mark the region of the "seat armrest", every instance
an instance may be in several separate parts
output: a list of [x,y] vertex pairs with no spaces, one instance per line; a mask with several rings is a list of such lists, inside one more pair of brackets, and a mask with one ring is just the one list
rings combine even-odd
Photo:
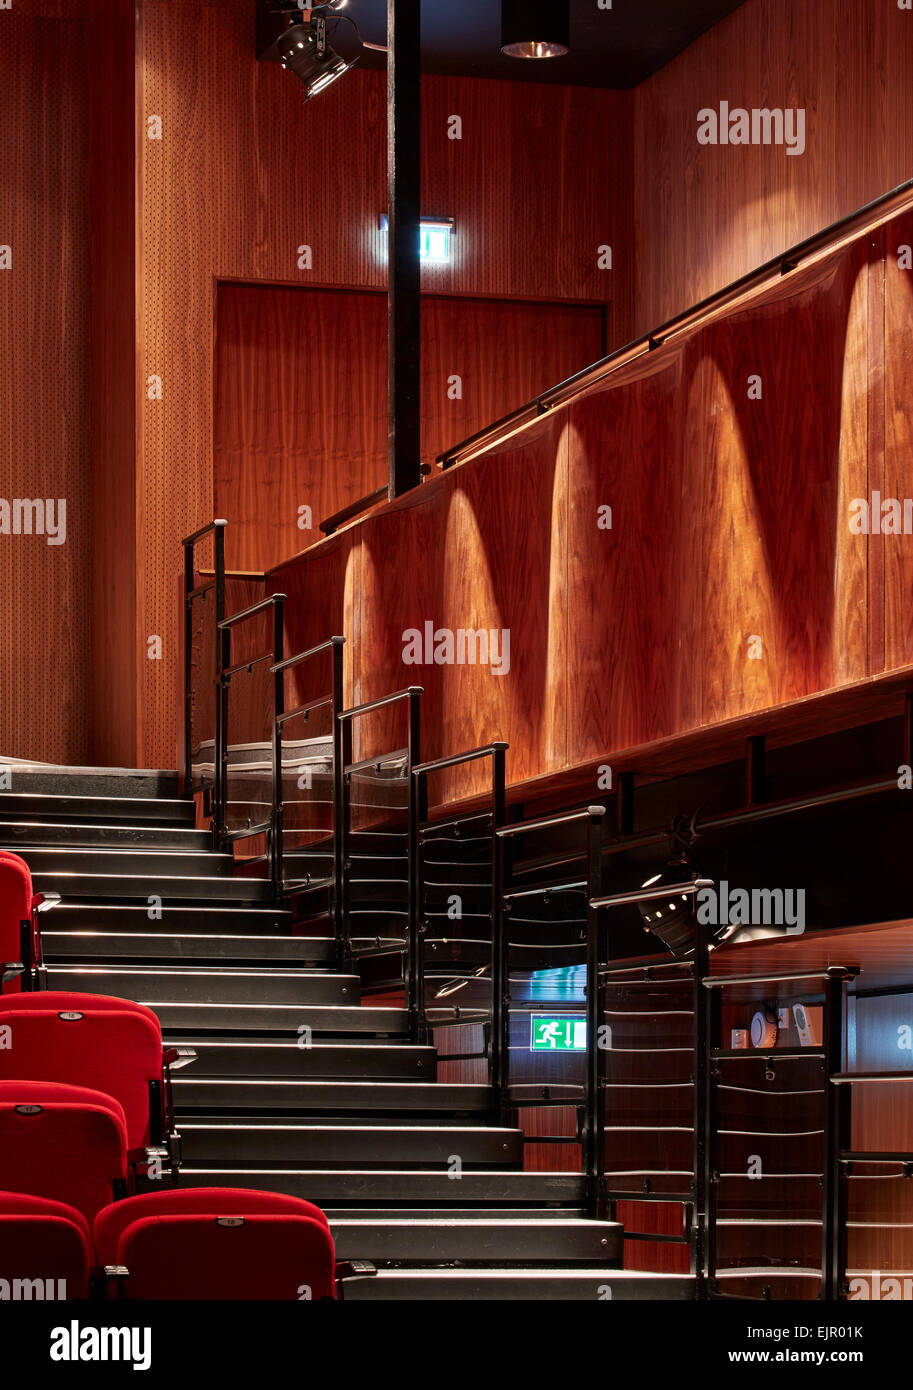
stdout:
[[0,984],[14,979],[21,975],[25,969],[25,965],[20,961],[15,962],[0,962]]
[[54,891],[45,891],[33,895],[32,908],[34,912],[45,912],[59,905],[62,900],[62,895]]
[[377,1272],[376,1266],[368,1261],[352,1260],[337,1263],[335,1267],[335,1280],[340,1298],[344,1299],[344,1281],[350,1278],[375,1276]]
[[197,1053],[195,1049],[186,1047],[172,1047],[163,1050],[163,1065],[170,1070],[179,1070],[189,1065],[197,1059]]

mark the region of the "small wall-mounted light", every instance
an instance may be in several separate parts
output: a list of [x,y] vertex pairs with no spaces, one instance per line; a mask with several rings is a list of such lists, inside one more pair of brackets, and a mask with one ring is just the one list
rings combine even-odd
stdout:
[[530,59],[541,59],[566,55],[569,49],[570,35],[569,0],[502,0],[501,17],[501,52],[507,56]]
[[[448,264],[452,257],[452,236],[454,223],[453,219],[429,218],[422,218],[420,225],[420,259],[422,263],[437,264]],[[386,237],[388,230],[388,216],[383,212],[380,216],[381,229]]]

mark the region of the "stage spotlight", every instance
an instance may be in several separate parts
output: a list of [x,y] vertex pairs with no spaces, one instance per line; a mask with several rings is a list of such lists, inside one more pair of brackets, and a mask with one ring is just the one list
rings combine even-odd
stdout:
[[[662,870],[649,878],[641,885],[645,895],[638,905],[645,929],[657,937],[674,956],[685,956],[692,954],[697,942],[698,928],[698,896],[701,891],[713,890],[713,883],[693,872],[688,876],[691,865],[679,859],[673,861]],[[729,937],[734,929],[728,924],[709,923],[704,929],[708,934],[711,948]]]
[[569,11],[569,0],[502,0],[501,19],[501,52],[507,56],[530,59],[541,59],[566,55],[569,49],[570,20]]
[[282,65],[296,75],[304,85],[306,101],[323,91],[353,66],[358,57],[347,62],[326,41],[326,18],[322,15],[316,15],[312,23],[296,20],[284,32],[277,41],[277,50]]

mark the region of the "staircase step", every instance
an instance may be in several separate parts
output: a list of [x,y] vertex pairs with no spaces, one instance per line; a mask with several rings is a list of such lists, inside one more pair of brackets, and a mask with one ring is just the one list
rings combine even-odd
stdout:
[[[183,905],[163,904],[160,918],[150,918],[148,905],[103,901],[93,903],[63,902],[55,906],[52,913],[42,918],[43,928],[57,932],[70,929],[113,932],[127,934],[160,931],[165,935],[177,934],[186,939],[195,935],[214,936],[222,932],[242,935],[262,933],[269,935],[291,927],[291,914],[270,906],[240,905],[229,903]],[[51,933],[43,929],[43,940]]]
[[211,879],[222,876],[232,877],[235,865],[231,855],[213,853],[207,850],[183,852],[140,848],[69,848],[65,847],[37,848],[22,846],[17,850],[27,862],[33,875],[58,873],[70,875],[90,874],[94,875],[188,877]]
[[379,1263],[391,1262],[441,1264],[455,1262],[474,1264],[514,1264],[595,1261],[620,1267],[623,1259],[623,1226],[619,1223],[567,1217],[543,1221],[531,1215],[520,1218],[504,1218],[492,1215],[454,1218],[443,1213],[431,1218],[404,1216],[397,1220],[369,1217],[334,1217],[331,1224],[338,1259],[361,1259]]
[[380,1269],[375,1276],[359,1276],[345,1281],[343,1295],[346,1301],[379,1301],[468,1300],[623,1301],[692,1300],[696,1299],[696,1281],[692,1275],[664,1275],[622,1270],[608,1266],[598,1268],[498,1269],[424,1270]]
[[249,962],[263,966],[293,962],[312,965],[335,963],[336,943],[330,939],[266,935],[187,935],[170,932],[117,932],[84,930],[80,931],[42,931],[42,948],[45,961],[164,961]]
[[130,825],[116,823],[106,824],[50,822],[30,819],[16,821],[0,820],[0,848],[11,849],[27,858],[38,849],[50,849],[57,846],[68,848],[118,849],[133,848],[149,851],[171,851],[177,854],[209,854],[211,847],[210,832],[184,827],[154,826],[141,822]]
[[64,796],[122,798],[146,800],[161,798],[168,801],[177,800],[179,790],[179,776],[176,771],[166,770],[72,767],[11,761],[13,793],[43,794]]
[[133,823],[150,827],[161,826],[181,826],[193,829],[195,818],[195,805],[191,800],[116,796],[56,795],[30,791],[0,794],[0,823],[12,821],[39,820],[43,823],[73,825],[81,823],[96,825],[108,822],[120,825]]
[[226,902],[268,902],[272,896],[271,885],[265,880],[237,877],[207,877],[173,876],[163,874],[67,872],[60,871],[38,872],[33,871],[33,881],[36,891],[60,893],[66,899],[94,900],[98,898],[115,898],[121,901],[156,899],[186,903],[196,900],[222,900]]
[[315,1034],[330,1033],[349,1035],[365,1032],[401,1036],[407,1032],[407,1013],[406,1009],[307,1005],[226,1003],[219,1004],[192,1003],[146,997],[138,1001],[147,1004],[157,1014],[164,1030],[276,1033],[281,1032],[300,1035],[299,1029],[307,1024]]
[[309,1048],[299,1047],[297,1041],[277,1041],[253,1037],[240,1041],[226,1041],[192,1037],[184,1032],[168,1040],[173,1044],[194,1047],[199,1056],[186,1080],[195,1075],[205,1080],[220,1079],[243,1080],[257,1078],[312,1080],[346,1078],[388,1080],[410,1078],[433,1081],[436,1068],[436,1054],[434,1048],[403,1043],[399,1044],[381,1043],[361,1038],[356,1041],[331,1043],[319,1042]]
[[302,1023],[301,1009],[311,1005],[357,1005],[360,993],[360,982],[358,976],[290,969],[266,970],[195,967],[158,968],[147,966],[130,969],[100,966],[58,966],[48,967],[48,988],[109,995],[144,1002],[150,998],[164,998],[175,1003],[204,1004],[221,1003],[284,1005],[293,1008]]
[[197,1077],[204,1060],[199,1059],[189,1073],[178,1073],[172,1083],[175,1105],[179,1112],[195,1109],[216,1113],[225,1110],[281,1112],[291,1110],[310,1112],[437,1112],[459,1114],[490,1111],[495,1093],[486,1085],[450,1084],[427,1082],[392,1081],[269,1079],[240,1079]]
[[425,1204],[508,1203],[581,1203],[584,1193],[584,1178],[579,1173],[548,1173],[496,1170],[464,1170],[460,1179],[450,1178],[443,1167],[428,1169],[310,1169],[210,1166],[181,1169],[181,1186],[238,1186],[298,1195],[321,1206],[341,1201],[356,1201],[361,1204],[408,1201]]
[[194,1164],[230,1163],[278,1163],[298,1166],[337,1164],[352,1168],[390,1163],[424,1165],[439,1164],[444,1173],[456,1155],[464,1165],[515,1166],[522,1161],[522,1133],[515,1129],[481,1126],[333,1124],[298,1123],[276,1120],[250,1123],[218,1121],[207,1122],[179,1119],[177,1125],[182,1141],[181,1176]]

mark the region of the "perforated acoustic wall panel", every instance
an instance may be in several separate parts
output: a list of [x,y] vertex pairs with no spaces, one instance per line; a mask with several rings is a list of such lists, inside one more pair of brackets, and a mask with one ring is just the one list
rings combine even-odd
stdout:
[[[385,208],[385,74],[355,70],[305,107],[300,86],[277,65],[255,62],[253,0],[225,0],[217,5],[179,0],[143,0],[140,44],[142,117],[161,119],[161,140],[141,131],[140,457],[138,467],[138,597],[141,760],[158,767],[174,764],[174,665],[179,658],[174,589],[180,538],[213,515],[213,335],[215,282],[235,278],[327,286],[383,286],[385,271],[378,216]],[[424,95],[424,210],[456,218],[455,265],[425,277],[429,291],[535,299],[611,300],[611,276],[596,265],[600,244],[622,244],[627,202],[620,195],[613,210],[615,150],[626,145],[613,125],[618,107],[613,93],[441,78],[426,80]],[[145,638],[163,637],[163,660],[146,660]],[[451,116],[460,116],[462,140],[450,139]],[[578,158],[581,138],[588,157]]]
[[[20,534],[0,534],[0,591],[3,597],[0,654],[0,756],[84,762],[90,742],[91,552],[90,406],[88,384],[89,304],[88,93],[90,74],[88,24],[79,5],[22,2],[0,13],[0,88],[4,110],[0,131],[0,241],[5,269],[0,269],[0,497],[11,506],[10,527],[17,529],[15,501],[40,502],[43,534],[38,534],[38,505],[18,511]],[[65,543],[49,545],[47,499],[53,500],[52,523],[58,527],[65,509]]]

